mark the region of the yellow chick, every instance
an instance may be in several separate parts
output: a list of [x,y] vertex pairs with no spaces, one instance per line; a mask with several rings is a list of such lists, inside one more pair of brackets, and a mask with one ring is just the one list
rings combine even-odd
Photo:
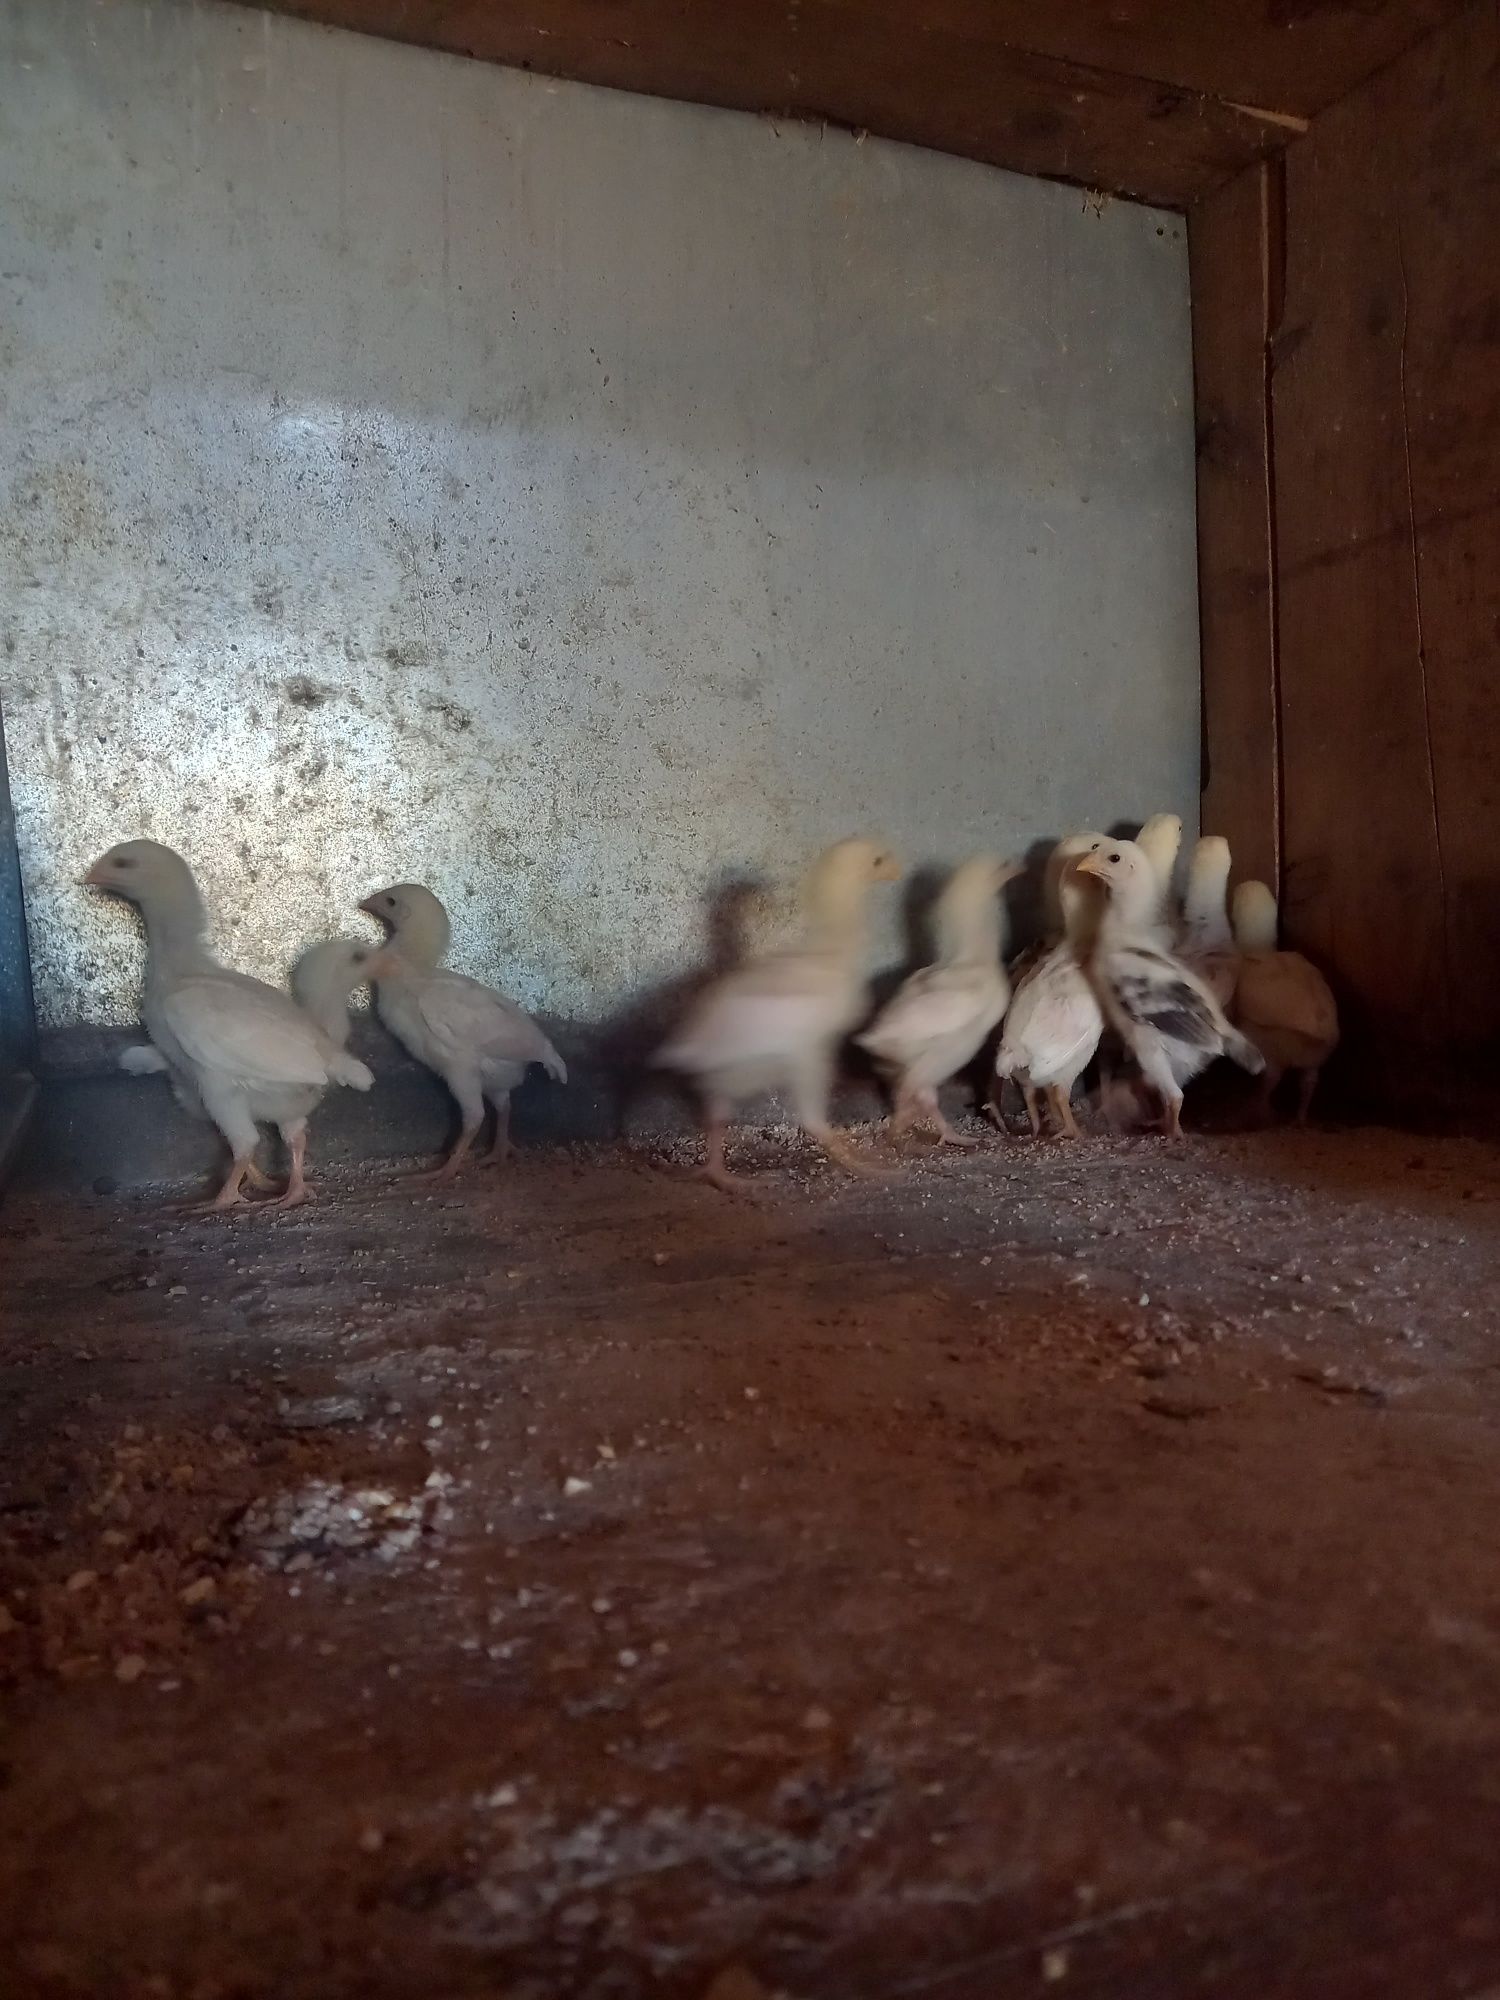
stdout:
[[1233,899],[1233,933],[1242,958],[1234,1008],[1236,1021],[1265,1058],[1261,1100],[1267,1116],[1275,1087],[1289,1070],[1299,1077],[1297,1124],[1305,1124],[1321,1070],[1339,1042],[1339,1023],[1335,998],[1323,974],[1299,952],[1278,949],[1278,905],[1272,892],[1263,882],[1251,881],[1238,886]]
[[1258,1049],[1230,1024],[1209,988],[1183,962],[1154,943],[1152,916],[1157,908],[1161,881],[1139,845],[1123,840],[1090,852],[1075,863],[1076,874],[1098,881],[1108,900],[1086,954],[1086,968],[1107,1023],[1115,1029],[1162,1102],[1169,1136],[1181,1137],[1180,1113],[1184,1084],[1223,1053],[1254,1075],[1266,1067]]
[[1170,813],[1159,813],[1151,816],[1140,829],[1135,844],[1145,855],[1157,880],[1157,894],[1149,920],[1152,927],[1164,927],[1159,941],[1170,947],[1173,931],[1172,884],[1183,831],[1181,817]]
[[883,1075],[894,1084],[890,1136],[897,1138],[924,1111],[944,1144],[971,1147],[979,1142],[952,1129],[939,1106],[938,1088],[972,1060],[1005,1013],[1011,987],[1002,963],[1004,927],[999,891],[1021,871],[1013,864],[982,854],[956,868],[938,900],[934,916],[938,961],[908,978],[858,1042],[870,1052]]
[[1205,836],[1197,841],[1189,868],[1181,921],[1177,935],[1177,954],[1206,982],[1221,1007],[1230,1010],[1239,971],[1239,956],[1231,929],[1227,900],[1231,853],[1228,841],[1219,836]]
[[658,1066],[674,1070],[696,1084],[702,1101],[706,1157],[703,1177],[724,1190],[743,1185],[724,1165],[724,1139],[729,1118],[737,1103],[767,1092],[786,1090],[801,1128],[832,1158],[852,1172],[870,1172],[829,1124],[828,1103],[838,1045],[866,1010],[866,903],[873,885],[900,879],[901,866],[887,849],[873,840],[851,839],[830,848],[808,873],[799,903],[801,936],[793,946],[757,955],[707,988],[653,1059]]

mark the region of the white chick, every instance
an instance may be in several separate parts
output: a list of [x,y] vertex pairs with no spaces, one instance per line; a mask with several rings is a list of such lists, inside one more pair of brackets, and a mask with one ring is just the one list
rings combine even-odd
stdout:
[[1092,831],[1082,831],[1059,840],[1049,855],[1044,869],[1042,888],[1042,928],[1039,936],[1010,962],[1008,969],[1014,993],[1018,993],[1021,981],[1032,972],[1066,934],[1063,883],[1070,862],[1079,855],[1104,842],[1108,836]]
[[[285,1191],[270,1207],[292,1207],[309,1198],[304,1176],[307,1118],[331,1081],[367,1091],[375,1080],[366,1066],[337,1047],[285,992],[220,965],[205,942],[205,908],[190,869],[177,853],[148,839],[118,844],[93,864],[83,881],[132,901],[140,910],[148,933],[143,1022],[184,1103],[201,1104],[231,1147],[230,1171],[208,1208],[222,1211],[244,1203],[243,1184],[266,1185],[253,1162],[260,1123],[275,1125],[290,1150],[290,1175]],[[127,1050],[125,1066],[139,1073],[158,1066]]]
[[368,961],[364,970],[374,985],[380,1019],[414,1058],[443,1077],[462,1114],[459,1136],[442,1164],[416,1178],[448,1181],[459,1171],[483,1122],[487,1101],[495,1112],[494,1139],[482,1164],[500,1164],[514,1152],[509,1139],[510,1097],[532,1064],[540,1065],[555,1082],[567,1083],[566,1065],[545,1034],[517,1004],[471,977],[440,967],[452,936],[447,913],[436,895],[418,884],[398,884],[372,895],[358,906],[390,929],[389,942]]
[[331,1041],[341,1048],[346,1047],[350,1030],[348,1001],[353,990],[369,978],[368,964],[376,955],[376,949],[361,939],[341,937],[318,943],[303,953],[292,969],[290,983],[294,997]]
[[1177,935],[1177,954],[1204,980],[1223,1009],[1230,1010],[1239,971],[1239,956],[1231,929],[1227,903],[1231,858],[1228,841],[1218,836],[1205,836],[1196,843],[1189,869],[1181,921]]
[[1278,910],[1275,896],[1264,883],[1254,881],[1240,884],[1234,895],[1234,936],[1242,957],[1234,1011],[1237,1022],[1265,1057],[1262,1103],[1268,1115],[1273,1092],[1286,1071],[1296,1071],[1299,1079],[1298,1124],[1305,1124],[1321,1069],[1339,1042],[1337,1003],[1324,975],[1299,952],[1278,949]]
[[1108,899],[1084,962],[1107,1022],[1115,1029],[1164,1105],[1169,1136],[1181,1136],[1180,1111],[1184,1084],[1222,1053],[1254,1075],[1265,1067],[1260,1051],[1230,1024],[1209,988],[1182,961],[1152,942],[1160,884],[1152,864],[1137,844],[1123,840],[1093,851],[1075,863],[1076,874],[1099,881]]
[[1094,1055],[1104,1030],[1103,1014],[1079,958],[1092,905],[1071,872],[1081,856],[1105,844],[1105,837],[1084,832],[1060,842],[1048,862],[1050,893],[1062,918],[1064,936],[1041,954],[1018,981],[995,1060],[995,1076],[1001,1086],[1012,1078],[1021,1089],[1034,1139],[1042,1134],[1036,1094],[1044,1091],[1063,1137],[1080,1137],[1070,1101],[1075,1083]]
[[835,1160],[853,1172],[870,1172],[829,1124],[828,1104],[838,1043],[859,1021],[867,1006],[865,909],[870,888],[900,878],[900,866],[887,850],[869,839],[841,841],[823,855],[808,874],[800,897],[801,937],[794,946],[757,955],[707,988],[655,1056],[656,1063],[694,1081],[702,1099],[706,1157],[703,1177],[724,1190],[742,1185],[724,1166],[724,1137],[729,1118],[737,1103],[767,1092],[786,1090],[801,1128]]
[[1182,822],[1179,816],[1169,813],[1158,813],[1150,817],[1141,828],[1134,843],[1145,855],[1156,877],[1158,888],[1148,925],[1159,932],[1157,941],[1169,948],[1173,942],[1174,920],[1172,893],[1173,877],[1182,837]]
[[883,1075],[894,1084],[890,1134],[895,1139],[923,1111],[933,1121],[941,1143],[969,1147],[979,1143],[954,1131],[941,1111],[937,1089],[970,1062],[1003,1016],[1010,997],[1010,983],[1002,964],[1004,922],[998,898],[1001,889],[1021,871],[1013,864],[982,854],[957,867],[938,899],[934,919],[938,956],[934,964],[910,976],[857,1041],[871,1053]]

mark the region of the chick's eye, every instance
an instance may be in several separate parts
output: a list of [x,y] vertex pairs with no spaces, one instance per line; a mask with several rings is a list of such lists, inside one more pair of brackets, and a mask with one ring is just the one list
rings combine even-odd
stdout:
[[1118,851],[1109,855],[1108,859],[1113,864],[1118,864],[1122,858]]
[[118,857],[114,865],[123,870],[133,868],[136,862],[130,857]]

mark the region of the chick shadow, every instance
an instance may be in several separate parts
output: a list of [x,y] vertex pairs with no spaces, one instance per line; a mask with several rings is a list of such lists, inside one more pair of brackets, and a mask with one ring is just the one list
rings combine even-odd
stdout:
[[743,963],[753,948],[755,922],[769,911],[772,893],[762,878],[736,875],[727,878],[709,893],[706,905],[704,955],[694,967],[633,995],[624,1007],[600,1023],[597,1042],[598,1058],[610,1107],[609,1119],[612,1136],[617,1142],[628,1137],[633,1113],[648,1099],[673,1098],[689,1123],[696,1115],[696,1105],[684,1083],[653,1065],[654,1052],[694,1003],[716,981]]

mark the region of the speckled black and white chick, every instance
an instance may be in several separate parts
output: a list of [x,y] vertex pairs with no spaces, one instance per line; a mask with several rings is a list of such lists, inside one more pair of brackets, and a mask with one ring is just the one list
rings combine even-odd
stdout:
[[290,1179],[279,1200],[262,1206],[289,1208],[309,1198],[304,1175],[307,1118],[331,1082],[368,1091],[374,1080],[369,1068],[337,1046],[288,994],[218,963],[205,940],[206,917],[200,893],[187,863],[171,849],[149,840],[133,840],[114,847],[92,865],[83,881],[136,904],[148,933],[143,1018],[159,1063],[138,1050],[127,1051],[127,1066],[137,1073],[163,1066],[169,1070],[182,1102],[203,1108],[227,1140],[232,1154],[229,1172],[209,1208],[223,1211],[244,1203],[243,1184],[266,1185],[253,1160],[260,1123],[278,1128],[290,1151]]
[[1098,882],[1108,901],[1086,954],[1085,967],[1104,1014],[1163,1103],[1169,1136],[1181,1136],[1180,1112],[1184,1085],[1222,1053],[1252,1074],[1260,1075],[1265,1063],[1258,1049],[1228,1021],[1209,987],[1178,958],[1152,941],[1160,878],[1138,845],[1123,840],[1093,851],[1075,863],[1075,874]]
[[766,1092],[787,1091],[800,1127],[831,1157],[854,1173],[870,1172],[829,1123],[828,1104],[838,1043],[861,1020],[867,1005],[865,905],[873,885],[899,879],[901,868],[887,849],[872,840],[851,839],[829,848],[809,872],[799,901],[800,937],[794,945],[756,955],[709,987],[655,1055],[657,1066],[675,1071],[695,1085],[702,1101],[706,1156],[703,1177],[723,1190],[738,1190],[744,1183],[725,1168],[723,1139],[735,1105]]
[[447,913],[436,895],[419,884],[396,884],[369,897],[359,907],[389,928],[390,939],[366,964],[365,971],[375,988],[379,1018],[414,1058],[440,1075],[458,1104],[462,1120],[458,1137],[442,1164],[416,1178],[447,1181],[459,1171],[484,1120],[486,1101],[495,1109],[495,1137],[483,1164],[502,1163],[513,1151],[508,1137],[511,1094],[534,1063],[558,1083],[567,1083],[566,1065],[545,1034],[517,1004],[476,980],[440,966],[452,936]]
[[980,854],[957,867],[939,896],[934,913],[937,961],[910,976],[858,1039],[894,1090],[889,1135],[896,1139],[923,1113],[932,1122],[942,1143],[969,1147],[979,1142],[954,1131],[941,1110],[937,1089],[970,1063],[1004,1015],[1010,996],[1010,983],[1003,966],[1004,922],[998,894],[1020,872],[1015,864]]

